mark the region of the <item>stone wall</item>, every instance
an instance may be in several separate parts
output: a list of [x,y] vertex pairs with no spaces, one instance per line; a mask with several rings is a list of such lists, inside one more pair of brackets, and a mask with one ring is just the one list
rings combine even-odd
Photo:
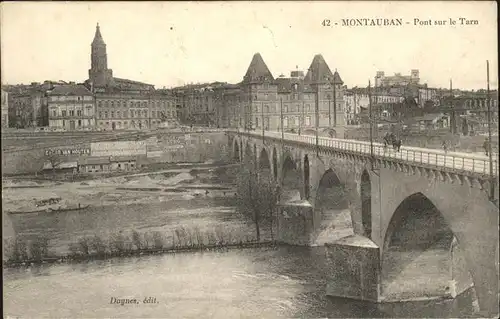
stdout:
[[[147,158],[140,161],[146,165],[149,163],[158,163],[203,162],[212,160],[215,161],[226,161],[230,160],[230,147],[228,144],[228,139],[224,132],[220,132],[200,133],[199,132],[186,134],[182,133],[158,133],[156,137],[157,148],[153,150],[149,148]],[[30,150],[8,151],[2,153],[2,175],[31,174],[40,171],[43,167],[43,163],[46,161],[45,148],[41,147],[39,148],[35,147]],[[71,140],[61,140],[59,146],[50,145],[51,149],[60,147],[65,148],[71,145]],[[177,136],[176,145],[166,141],[169,136]],[[64,156],[65,161],[74,161],[78,159],[78,156]],[[83,143],[82,145],[89,145],[91,143]]]

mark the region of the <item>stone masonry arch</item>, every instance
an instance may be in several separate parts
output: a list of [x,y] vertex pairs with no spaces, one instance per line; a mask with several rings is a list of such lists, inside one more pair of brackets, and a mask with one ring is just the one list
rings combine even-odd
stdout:
[[282,196],[283,200],[298,199],[302,198],[302,181],[300,165],[300,160],[298,164],[297,162],[291,153],[285,152],[283,155],[281,174],[282,173],[281,179],[281,183],[283,192]]
[[489,201],[485,191],[467,184],[444,182],[419,175],[410,175],[381,168],[380,175],[384,181],[380,192],[383,199],[379,210],[380,227],[378,236],[374,236],[373,240],[379,245],[383,261],[386,238],[391,231],[389,225],[400,204],[413,194],[420,193],[432,203],[441,214],[459,243],[460,249],[464,251],[464,258],[473,280],[481,310],[490,312],[498,310],[498,262],[491,256],[498,256],[498,209]]
[[352,217],[348,206],[345,184],[339,178],[335,170],[328,168],[323,174],[317,183],[314,203],[314,214],[313,221],[316,237],[316,244],[321,245],[327,242],[331,242],[346,236],[353,235],[353,226]]
[[238,138],[234,138],[233,140],[232,147],[232,158],[237,162],[241,162],[241,144]]

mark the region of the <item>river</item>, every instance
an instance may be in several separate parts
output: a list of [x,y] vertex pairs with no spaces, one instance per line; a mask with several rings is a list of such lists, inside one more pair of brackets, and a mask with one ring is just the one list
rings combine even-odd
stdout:
[[[378,306],[370,303],[325,297],[324,254],[322,248],[281,247],[196,253],[184,253],[133,258],[125,258],[74,264],[33,266],[27,269],[4,269],[4,315],[22,318],[247,318],[285,318],[296,317],[309,318],[328,317],[332,318],[351,317],[463,317],[472,314],[471,296],[466,294],[454,300],[386,304]],[[111,298],[136,298],[141,304],[110,304]],[[156,303],[146,304],[141,303],[148,297],[156,298]]]
[[[454,300],[375,304],[325,296],[325,280],[328,267],[323,247],[306,248],[284,246],[276,248],[260,248],[182,253],[125,258],[69,264],[56,264],[4,269],[4,317],[35,318],[284,318],[296,317],[307,318],[329,317],[333,318],[358,317],[469,317],[473,314],[472,293],[466,293]],[[137,197],[125,205],[103,205],[87,211],[68,212],[61,215],[23,217],[17,214],[13,219],[18,235],[28,237],[34,233],[51,233],[51,250],[63,253],[76,236],[108,228],[145,230],[157,229],[167,233],[171,232],[170,228],[180,225],[188,227],[194,225],[201,228],[226,227],[250,237],[253,233],[252,226],[240,220],[228,204],[212,191],[207,195],[193,196],[186,192],[156,195],[154,191],[143,191],[146,201]],[[88,185],[104,204],[103,192],[119,196],[118,202],[129,200],[138,190],[124,192],[122,188],[127,183],[123,181],[114,186],[109,183],[105,186]],[[49,186],[50,193],[62,196],[62,189],[81,190],[78,201],[91,198],[86,184]],[[33,195],[24,188],[10,190],[12,205],[23,196],[29,197]],[[112,299],[136,299],[138,304],[111,303]],[[190,179],[190,187],[200,181]],[[146,298],[153,303],[142,303]],[[173,179],[181,180],[176,174]],[[183,187],[181,182],[175,187]]]

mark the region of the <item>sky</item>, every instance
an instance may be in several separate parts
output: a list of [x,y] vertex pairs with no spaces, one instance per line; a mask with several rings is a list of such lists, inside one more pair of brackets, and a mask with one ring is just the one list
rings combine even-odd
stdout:
[[[411,69],[419,69],[421,82],[433,87],[448,87],[451,78],[454,88],[469,89],[486,88],[486,60],[490,60],[490,85],[492,89],[498,87],[497,10],[495,2],[402,2],[364,2],[360,1],[314,2],[242,2],[217,2],[1,2],[1,78],[3,84],[41,82],[45,80],[83,81],[87,79],[90,65],[90,46],[98,23],[107,46],[108,64],[114,76],[154,84],[157,88],[216,81],[237,83],[241,81],[255,52],[259,52],[274,76],[289,75],[292,69],[307,70],[315,54],[322,54],[332,71],[336,69],[348,87],[367,86],[377,72],[409,74]],[[343,19],[402,19],[403,26],[342,26]],[[434,22],[438,20],[446,21],[446,25],[415,25],[415,19]],[[476,20],[477,24],[462,25],[459,19]],[[450,19],[457,23],[450,25]]]

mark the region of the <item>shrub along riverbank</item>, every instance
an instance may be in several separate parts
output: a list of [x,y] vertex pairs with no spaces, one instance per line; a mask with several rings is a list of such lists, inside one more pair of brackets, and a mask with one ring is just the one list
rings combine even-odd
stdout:
[[109,236],[99,235],[84,236],[69,245],[69,253],[65,255],[56,255],[51,253],[49,249],[49,239],[45,237],[39,237],[29,240],[17,238],[5,244],[5,252],[10,258],[4,262],[4,267],[16,267],[33,264],[80,261],[103,259],[118,257],[137,256],[167,253],[242,248],[252,248],[276,245],[273,240],[259,241],[252,237],[235,234],[225,231],[220,227],[210,230],[203,231],[197,228],[191,230],[181,226],[175,229],[169,236],[159,231],[140,233],[135,230],[127,233],[121,231],[113,233]]

